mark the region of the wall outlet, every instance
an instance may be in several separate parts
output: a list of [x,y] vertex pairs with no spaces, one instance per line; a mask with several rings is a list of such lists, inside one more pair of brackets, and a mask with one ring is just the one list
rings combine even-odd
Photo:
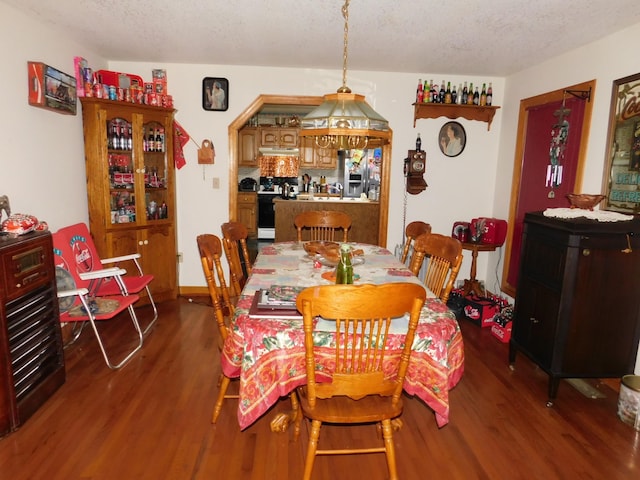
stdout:
[[220,178],[218,177],[213,177],[212,181],[212,185],[213,189],[219,189],[220,187]]
[[178,252],[177,255],[178,262],[181,263],[183,262],[183,254],[182,252]]

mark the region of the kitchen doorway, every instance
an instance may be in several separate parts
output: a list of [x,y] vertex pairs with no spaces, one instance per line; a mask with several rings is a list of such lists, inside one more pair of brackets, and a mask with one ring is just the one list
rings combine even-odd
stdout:
[[[233,221],[237,220],[238,168],[239,151],[238,146],[238,131],[248,123],[250,119],[266,105],[289,105],[318,106],[322,101],[324,97],[314,96],[292,96],[270,95],[260,95],[228,126],[229,138],[229,218]],[[382,146],[382,156],[383,160],[380,175],[378,245],[386,248],[387,238],[390,182],[392,152],[390,139],[388,143]]]

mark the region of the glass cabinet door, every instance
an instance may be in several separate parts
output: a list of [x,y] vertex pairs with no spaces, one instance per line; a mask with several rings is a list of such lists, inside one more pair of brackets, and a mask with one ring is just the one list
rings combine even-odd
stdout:
[[135,174],[133,149],[132,122],[124,118],[116,117],[107,120],[106,130],[107,134],[107,152],[109,180],[111,224],[136,222]]
[[168,219],[167,176],[167,163],[166,142],[165,138],[166,134],[164,124],[154,121],[143,123],[142,140],[144,183],[144,213],[148,224],[160,220]]

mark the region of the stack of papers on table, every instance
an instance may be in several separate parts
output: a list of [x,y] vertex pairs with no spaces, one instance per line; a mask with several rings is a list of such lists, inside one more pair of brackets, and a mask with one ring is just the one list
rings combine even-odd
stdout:
[[302,318],[302,316],[297,310],[295,300],[298,293],[304,288],[296,287],[274,286],[269,289],[263,289],[256,291],[252,305],[249,311],[249,316],[255,318]]

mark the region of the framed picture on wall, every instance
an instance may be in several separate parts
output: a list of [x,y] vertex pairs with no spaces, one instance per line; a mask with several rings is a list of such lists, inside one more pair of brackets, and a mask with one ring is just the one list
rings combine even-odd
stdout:
[[606,197],[604,209],[631,214],[640,214],[640,208],[640,73],[616,80],[613,84],[609,125],[607,156],[606,158],[603,185]]
[[229,93],[229,83],[226,78],[212,77],[204,77],[202,84],[202,103],[203,109],[211,111],[225,111],[228,109]]
[[456,157],[462,153],[466,144],[466,133],[463,126],[459,123],[454,121],[451,121],[444,124],[439,133],[438,140],[440,149],[443,154],[449,157]]

